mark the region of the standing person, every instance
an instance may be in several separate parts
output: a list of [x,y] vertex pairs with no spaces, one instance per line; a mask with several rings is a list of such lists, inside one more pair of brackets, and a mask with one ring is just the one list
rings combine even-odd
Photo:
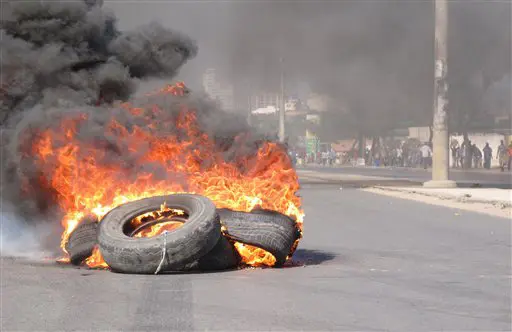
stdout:
[[486,142],[486,144],[484,148],[483,148],[484,166],[485,169],[490,169],[491,162],[492,156],[492,147],[491,149],[488,142]]
[[297,163],[297,153],[292,149],[290,149],[288,153],[289,153],[289,156],[292,164],[294,168],[295,167]]
[[409,147],[406,143],[405,141],[402,146],[402,153],[403,167],[408,167],[410,166],[409,161],[409,156],[410,152]]
[[471,168],[472,164],[473,156],[473,151],[472,144],[470,140],[467,140],[467,141],[463,143],[463,154],[464,158],[463,163],[463,168],[467,169]]
[[389,162],[389,155],[387,149],[388,148],[384,145],[381,151],[382,151],[381,155],[381,159],[382,163],[385,167],[388,166]]
[[460,147],[460,157],[461,167],[462,169],[466,168],[466,162],[465,164],[467,150],[466,147],[468,143],[466,140],[463,140],[463,141]]
[[428,168],[429,160],[430,156],[431,158],[432,151],[428,143],[424,143],[424,145],[420,148],[421,154],[421,162],[424,169],[426,169]]
[[472,147],[473,162],[474,168],[479,168],[481,167],[482,157],[482,153],[478,147],[475,145],[477,144],[473,144]]
[[497,156],[496,156],[499,161],[499,166],[502,172],[503,171],[504,171],[506,156],[507,158],[507,150],[503,140],[501,140],[500,144],[497,149]]
[[462,160],[461,162],[462,154],[460,146],[459,148],[458,146],[456,150],[455,161],[455,167],[457,168],[462,167]]
[[460,168],[464,169],[465,167],[464,161],[465,159],[465,155],[466,151],[465,146],[463,143],[459,149],[459,158]]
[[457,152],[459,148],[459,144],[458,140],[454,139],[455,140],[452,140],[450,148],[451,148],[452,160],[452,167],[455,168],[456,168],[458,163],[457,156]]
[[367,166],[371,166],[370,148],[366,147],[364,157],[365,161],[365,165]]
[[401,147],[399,145],[396,150],[396,166],[401,167],[403,167],[403,152]]
[[328,160],[328,156],[329,156],[327,151],[323,151],[321,154],[322,162],[323,166],[327,166]]
[[377,149],[374,153],[374,163],[376,167],[379,167],[380,166],[381,156],[379,149],[378,151]]
[[331,149],[330,156],[331,162],[331,166],[335,166],[337,157],[336,151],[335,153],[334,149]]
[[509,144],[508,149],[508,171],[512,170],[511,169],[512,163],[512,140]]

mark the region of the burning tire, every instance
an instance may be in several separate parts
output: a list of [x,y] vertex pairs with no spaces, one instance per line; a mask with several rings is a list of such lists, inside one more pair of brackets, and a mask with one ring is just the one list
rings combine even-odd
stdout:
[[74,231],[70,235],[68,241],[66,244],[66,250],[69,254],[70,262],[75,265],[79,265],[88,257],[92,254],[94,248],[97,244],[98,232],[98,223],[94,222],[84,222],[77,226]]
[[[112,210],[100,222],[98,241],[100,251],[105,261],[113,271],[124,273],[139,273],[143,274],[156,273],[160,271],[183,270],[184,266],[201,258],[213,249],[221,236],[220,224],[216,209],[212,201],[203,196],[187,194],[177,194],[179,195],[157,196],[127,203]],[[132,219],[145,213],[158,210],[164,204],[170,207],[185,211],[189,219],[179,228],[171,232],[165,233],[154,237],[138,238],[131,237],[125,233],[126,225],[130,223]]]
[[263,249],[269,252],[275,257],[276,261],[275,266],[282,266],[285,262],[288,255],[292,254],[295,241],[300,237],[300,232],[294,221],[290,218],[277,212],[265,210],[255,210],[249,213],[233,211],[228,209],[217,209],[222,224],[227,228],[226,235],[230,239]]
[[219,240],[213,249],[203,257],[187,266],[185,270],[198,271],[217,271],[235,268],[240,264],[240,258],[233,244],[225,237],[221,236]]

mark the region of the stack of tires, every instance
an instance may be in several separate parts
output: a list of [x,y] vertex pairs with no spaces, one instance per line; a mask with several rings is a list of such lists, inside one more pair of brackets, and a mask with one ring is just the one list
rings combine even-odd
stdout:
[[[204,196],[187,194],[172,195],[151,197],[127,203],[111,210],[99,223],[92,220],[83,221],[70,235],[66,247],[71,263],[79,266],[91,253],[97,245],[105,261],[114,272],[150,274],[166,271],[210,271],[234,268],[240,265],[241,260],[233,244],[236,241],[263,249],[271,253],[276,259],[275,267],[282,266],[294,250],[294,244],[301,234],[294,220],[277,212],[265,210],[255,210],[249,213],[233,211],[228,209],[217,209],[211,200]],[[185,211],[188,217],[181,227],[154,237],[137,238],[127,234],[127,226],[132,219],[145,213],[158,210],[164,203],[169,207]]]

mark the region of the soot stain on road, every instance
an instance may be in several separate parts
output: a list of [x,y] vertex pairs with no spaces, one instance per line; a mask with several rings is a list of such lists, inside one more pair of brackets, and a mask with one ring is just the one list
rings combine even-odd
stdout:
[[285,267],[307,266],[316,265],[320,265],[324,263],[332,260],[336,258],[336,256],[334,253],[320,250],[300,249],[297,249],[292,258]]

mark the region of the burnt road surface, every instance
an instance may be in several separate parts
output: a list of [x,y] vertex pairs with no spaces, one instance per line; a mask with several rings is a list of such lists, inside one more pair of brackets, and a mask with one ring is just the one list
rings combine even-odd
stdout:
[[371,331],[376,330],[411,331],[450,330],[511,331],[511,228],[509,220],[383,196],[348,188],[340,190],[339,185],[311,184],[304,182],[302,193],[306,215],[305,236],[294,258],[294,266],[280,269],[246,269],[219,273],[178,275],[126,275],[60,266],[52,263],[33,263],[11,258],[3,258],[1,269],[1,331],[107,330],[168,331],[207,330],[211,331],[292,330],[314,331],[325,330]]
[[[409,181],[412,183],[421,183],[431,179],[431,170],[424,170],[420,168],[415,168],[365,167],[320,167],[301,167],[299,170],[313,171],[321,173],[340,174],[349,174],[366,176],[390,178]],[[451,169],[449,175],[451,180],[456,181],[461,186],[471,186],[477,184],[483,187],[490,187],[508,189],[512,189],[512,173],[508,171],[502,172],[498,170],[485,170],[481,169],[475,170],[467,170]]]

